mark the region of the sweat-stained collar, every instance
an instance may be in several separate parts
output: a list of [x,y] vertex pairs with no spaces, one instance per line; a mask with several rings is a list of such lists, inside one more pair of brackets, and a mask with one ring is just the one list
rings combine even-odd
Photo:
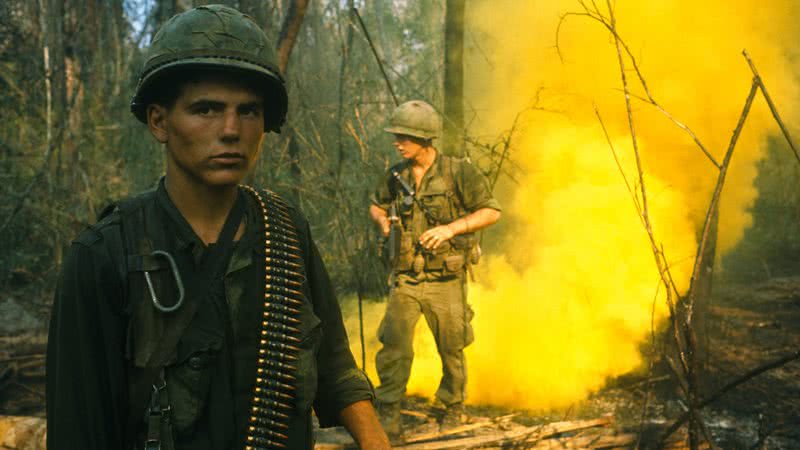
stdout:
[[440,151],[436,148],[434,160],[428,170],[424,175],[417,189],[416,184],[413,174],[411,161],[407,160],[401,172],[410,186],[414,187],[416,193],[424,191],[428,183],[429,185],[429,180],[440,174],[441,168],[440,170],[442,155]]
[[[203,242],[177,208],[170,198],[166,190],[164,176],[159,180],[156,192],[156,201],[159,206],[173,226],[175,233],[176,250],[182,251],[187,250],[191,252],[196,263],[200,260],[206,248]],[[252,243],[256,237],[255,228],[250,224],[256,224],[251,197],[245,194],[245,232],[240,241],[235,242],[234,253],[225,275],[246,267],[253,263],[248,251],[246,255],[242,254],[242,249],[255,249]]]

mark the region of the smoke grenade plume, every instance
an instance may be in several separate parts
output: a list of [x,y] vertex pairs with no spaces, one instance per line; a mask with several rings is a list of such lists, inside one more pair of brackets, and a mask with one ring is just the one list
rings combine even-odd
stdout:
[[[475,118],[469,129],[471,136],[496,136],[509,129],[518,113],[521,118],[512,138],[510,160],[517,182],[502,178],[496,193],[504,207],[502,245],[476,267],[479,281],[470,285],[469,300],[474,310],[475,343],[468,348],[468,402],[541,410],[567,407],[602,387],[608,379],[641,367],[641,348],[668,313],[648,238],[619,169],[623,171],[632,191],[639,185],[614,39],[606,29],[586,16],[564,14],[585,11],[576,0],[527,1],[483,0],[468,4],[465,103]],[[669,0],[654,2],[616,0],[613,4],[619,33],[630,48],[654,98],[673,116],[691,128],[716,160],[721,163],[753,78],[741,52],[746,47],[790,128],[800,117],[799,63],[793,28],[800,17],[800,4],[791,0]],[[652,106],[633,97],[633,112],[654,234],[663,248],[679,291],[688,288],[700,228],[719,172],[688,135]],[[757,97],[736,148],[721,202],[717,254],[733,248],[752,221],[748,210],[758,194],[753,186],[757,161],[765,154],[768,138],[780,133],[762,97]],[[423,319],[417,329],[410,393],[432,396],[437,387],[442,368]],[[366,313],[370,365],[378,346],[374,338],[382,307]],[[626,76],[634,96],[646,96],[626,55]],[[619,168],[595,113],[597,107],[619,159]],[[597,1],[601,12],[608,17],[607,2]]]

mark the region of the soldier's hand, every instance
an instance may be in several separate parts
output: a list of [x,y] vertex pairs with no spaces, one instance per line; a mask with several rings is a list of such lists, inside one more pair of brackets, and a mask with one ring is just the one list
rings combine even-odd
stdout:
[[435,249],[444,242],[449,240],[455,235],[451,228],[446,225],[442,225],[430,229],[424,232],[420,237],[419,241],[422,246],[428,250]]
[[391,223],[388,219],[381,221],[380,227],[382,235],[385,238],[389,236],[391,228]]
[[391,229],[395,222],[399,222],[399,217],[395,216],[388,216],[383,220],[381,222],[380,227],[382,235],[384,238],[389,236]]

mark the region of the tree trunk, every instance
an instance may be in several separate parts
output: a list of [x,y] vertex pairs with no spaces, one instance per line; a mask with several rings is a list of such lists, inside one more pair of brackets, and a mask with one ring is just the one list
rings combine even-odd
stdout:
[[180,0],[156,0],[156,5],[154,11],[155,20],[154,23],[155,26],[154,31],[158,30],[169,18],[176,14],[184,11],[191,7],[191,0],[188,5]]
[[239,0],[239,10],[243,13],[249,15],[261,27],[267,31],[269,30],[267,19],[266,7],[261,0]]
[[309,0],[294,0],[289,3],[287,12],[283,20],[277,43],[278,61],[280,72],[285,74],[291,52],[295,44],[309,4]]
[[708,240],[703,257],[703,265],[696,281],[695,294],[693,308],[693,326],[696,337],[695,360],[699,369],[707,367],[709,352],[708,315],[712,300],[713,277],[716,255],[716,247],[718,235],[719,208],[717,208],[710,224]]
[[344,128],[343,123],[345,97],[345,93],[347,84],[347,71],[353,38],[353,9],[355,6],[354,0],[348,0],[346,8],[348,20],[345,21],[346,35],[345,39],[342,43],[342,52],[339,70],[338,97],[337,122],[337,128],[338,132],[337,137],[337,159],[335,171],[334,173],[337,181],[337,188],[343,165],[346,156],[344,148],[344,141],[343,134]]
[[448,154],[460,156],[464,154],[462,137],[463,133],[463,48],[465,0],[446,0],[445,33],[445,63],[444,86],[444,126],[443,151]]
[[[65,118],[67,106],[65,61],[63,24],[64,8],[63,0],[41,0],[40,4],[42,15],[43,37],[46,80],[49,87],[47,94],[48,100],[47,111],[48,117],[48,148],[52,138],[59,131],[54,127],[67,126]],[[56,155],[53,175],[58,178],[60,174],[61,154],[59,149]],[[52,183],[48,186],[52,189]]]
[[[285,74],[287,69],[290,54],[295,44],[309,4],[308,0],[293,0],[289,2],[286,14],[282,22],[281,30],[277,42],[278,64],[280,72]],[[300,186],[302,181],[299,163],[299,158],[300,148],[296,140],[290,130],[288,134],[289,143],[288,150],[290,161],[290,174],[293,186]],[[294,188],[291,193],[294,201],[299,204],[299,190]]]

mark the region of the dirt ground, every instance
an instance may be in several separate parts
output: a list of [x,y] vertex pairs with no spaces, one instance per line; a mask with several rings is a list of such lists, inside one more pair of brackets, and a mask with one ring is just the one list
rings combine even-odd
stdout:
[[[704,359],[705,367],[700,376],[703,397],[710,396],[727,383],[757,367],[798,351],[800,347],[800,278],[776,278],[757,285],[729,285],[717,287],[708,315],[702,326],[707,332],[703,340],[708,350]],[[702,415],[715,447],[721,449],[800,449],[800,361],[795,361],[762,374],[729,391],[717,401],[704,409]],[[639,432],[647,376],[631,375],[615,380],[575,410],[576,417],[590,417],[612,412],[619,427],[630,432]],[[642,439],[644,445],[651,444],[684,410],[677,385],[669,367],[660,360],[654,364],[649,402]]]
[[[727,383],[757,367],[798,351],[800,347],[800,277],[790,278],[776,278],[757,285],[728,284],[717,287],[707,317],[702,326],[706,331],[703,340],[708,351],[703,359],[705,367],[700,377],[703,386],[702,395],[710,396]],[[727,450],[800,449],[800,361],[796,360],[758,376],[728,392],[716,402],[703,409],[702,415],[715,448]],[[561,421],[595,419],[612,415],[616,433],[641,433],[641,448],[652,448],[669,425],[685,411],[676,381],[669,366],[662,359],[656,359],[651,373],[630,374],[611,381],[605,388],[569,410],[545,414],[483,406],[467,406],[470,418],[497,417],[515,414],[513,421],[522,425],[532,426]],[[404,427],[409,435],[429,432],[436,412],[425,399],[411,398],[404,403],[404,409],[424,413],[427,418],[408,414],[403,415]],[[321,430],[319,437],[320,442],[339,443],[351,442],[343,430]],[[648,400],[647,412],[642,421],[645,396]]]
[[[757,285],[718,285],[705,322],[707,348],[706,367],[700,376],[705,396],[712,394],[721,386],[756,367],[797,351],[800,347],[800,277],[773,279]],[[800,361],[795,361],[769,371],[732,390],[701,413],[716,449],[800,449]],[[652,446],[658,436],[684,411],[676,383],[668,366],[658,359],[651,373],[631,374],[609,382],[608,386],[568,411],[541,414],[484,406],[468,406],[467,411],[469,418],[497,418],[513,414],[514,426],[531,426],[566,420],[594,419],[612,416],[615,433],[641,433],[642,447]],[[24,308],[4,303],[9,298],[30,298],[34,293],[21,289],[0,300],[3,314],[0,320],[0,355],[0,415],[44,416],[44,362],[46,304],[26,304]],[[403,407],[409,412],[403,415],[405,428],[411,433],[426,433],[435,428],[436,411],[424,399],[410,398]],[[319,442],[332,444],[346,444],[350,440],[341,429],[320,430]],[[648,396],[647,412],[642,422],[644,398]],[[30,323],[27,329],[19,330],[18,323]]]

